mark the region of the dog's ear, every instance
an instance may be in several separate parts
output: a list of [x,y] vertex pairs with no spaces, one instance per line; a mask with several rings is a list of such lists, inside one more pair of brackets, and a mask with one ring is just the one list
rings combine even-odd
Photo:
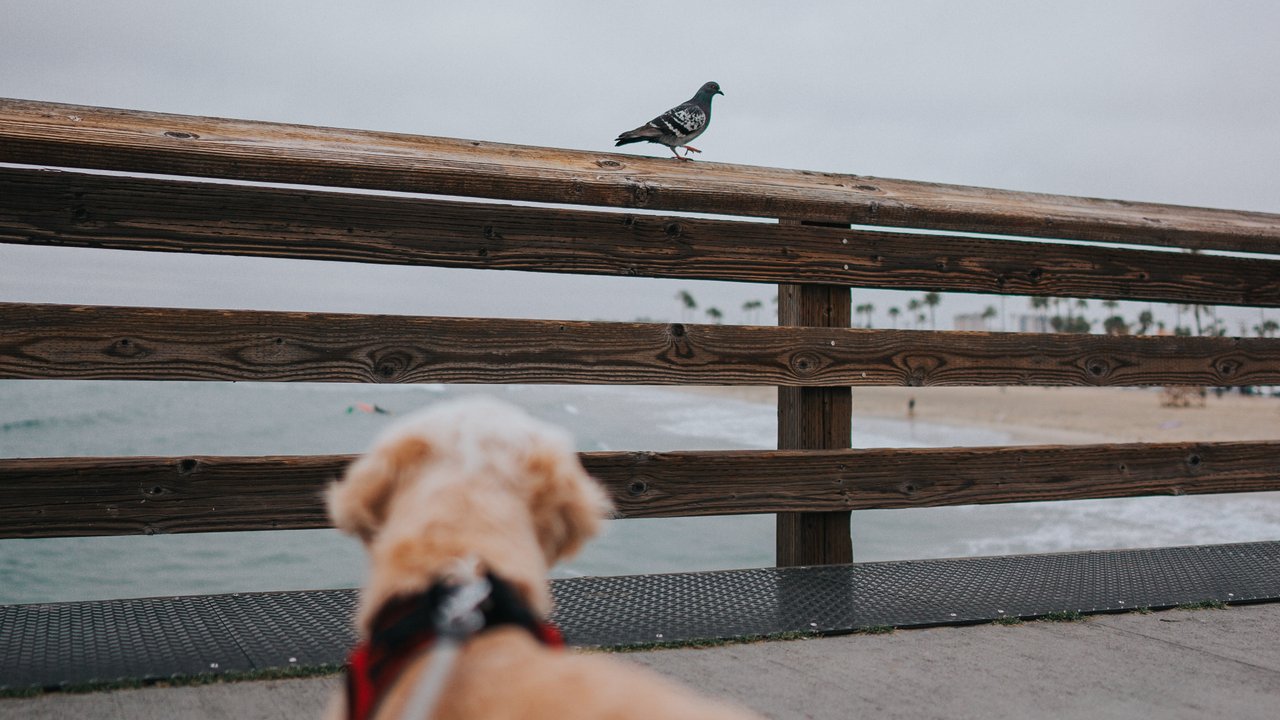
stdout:
[[528,455],[526,469],[531,477],[536,479],[530,490],[529,505],[538,538],[549,564],[573,556],[586,541],[598,533],[602,520],[612,512],[612,505],[598,482],[585,472],[575,453],[546,449]]
[[328,511],[335,526],[344,531],[358,536],[368,545],[385,522],[393,498],[404,485],[408,483],[431,457],[432,451],[430,444],[420,436],[405,436],[379,446],[350,465],[343,479],[330,487],[327,496]]

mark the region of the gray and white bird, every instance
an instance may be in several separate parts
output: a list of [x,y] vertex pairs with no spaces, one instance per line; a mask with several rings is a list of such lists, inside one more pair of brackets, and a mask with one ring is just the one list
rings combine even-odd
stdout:
[[[710,122],[712,98],[724,94],[717,82],[706,82],[690,100],[669,110],[642,126],[619,135],[616,139],[616,146],[645,141],[667,145],[678,159],[687,159],[690,152],[702,152],[688,144],[704,132]],[[677,147],[686,147],[686,152],[683,157],[677,152]]]

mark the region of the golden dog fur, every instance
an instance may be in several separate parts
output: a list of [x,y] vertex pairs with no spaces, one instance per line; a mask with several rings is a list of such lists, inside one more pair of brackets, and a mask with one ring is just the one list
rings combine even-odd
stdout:
[[[364,639],[378,610],[390,599],[422,591],[470,557],[514,585],[535,613],[545,618],[552,608],[546,575],[553,563],[571,556],[597,531],[611,507],[600,485],[584,472],[568,434],[499,401],[473,399],[438,405],[402,420],[389,429],[328,493],[329,512],[336,526],[361,538],[370,556],[371,570],[357,609],[356,626]],[[645,718],[727,720],[755,717],[719,702],[705,699],[647,670],[603,655],[547,648],[521,628],[501,627],[476,636],[463,647],[433,715],[441,720],[486,719],[568,720]],[[428,652],[412,662],[379,705],[378,719],[398,718],[429,658]],[[345,698],[334,698],[329,716],[344,717]]]

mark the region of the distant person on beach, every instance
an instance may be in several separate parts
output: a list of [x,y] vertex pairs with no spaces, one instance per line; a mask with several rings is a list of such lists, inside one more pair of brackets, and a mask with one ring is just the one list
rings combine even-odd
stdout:
[[350,414],[358,410],[367,414],[391,414],[390,411],[375,404],[360,402],[346,408],[346,413]]
[[914,419],[915,413],[916,398],[913,396],[909,398],[907,406],[907,417],[910,419]]

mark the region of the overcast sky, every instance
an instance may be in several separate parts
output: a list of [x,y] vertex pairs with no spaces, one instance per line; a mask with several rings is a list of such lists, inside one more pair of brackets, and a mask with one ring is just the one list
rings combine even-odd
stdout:
[[[1280,212],[1280,2],[693,2],[654,12],[635,2],[473,2],[277,0],[248,2],[0,0],[0,96],[596,150],[612,150],[612,138],[685,99],[705,80],[721,83],[711,126],[698,143],[702,159],[1067,194]],[[680,319],[674,293],[683,288],[740,322],[744,300],[772,298],[773,286],[472,272],[308,262],[0,246],[0,300],[471,315]],[[993,302],[989,299],[947,295],[938,318]],[[906,302],[904,294],[859,292],[880,309]],[[666,148],[630,145],[626,150],[661,156]],[[1027,300],[1012,297],[1008,309],[1023,311]]]

